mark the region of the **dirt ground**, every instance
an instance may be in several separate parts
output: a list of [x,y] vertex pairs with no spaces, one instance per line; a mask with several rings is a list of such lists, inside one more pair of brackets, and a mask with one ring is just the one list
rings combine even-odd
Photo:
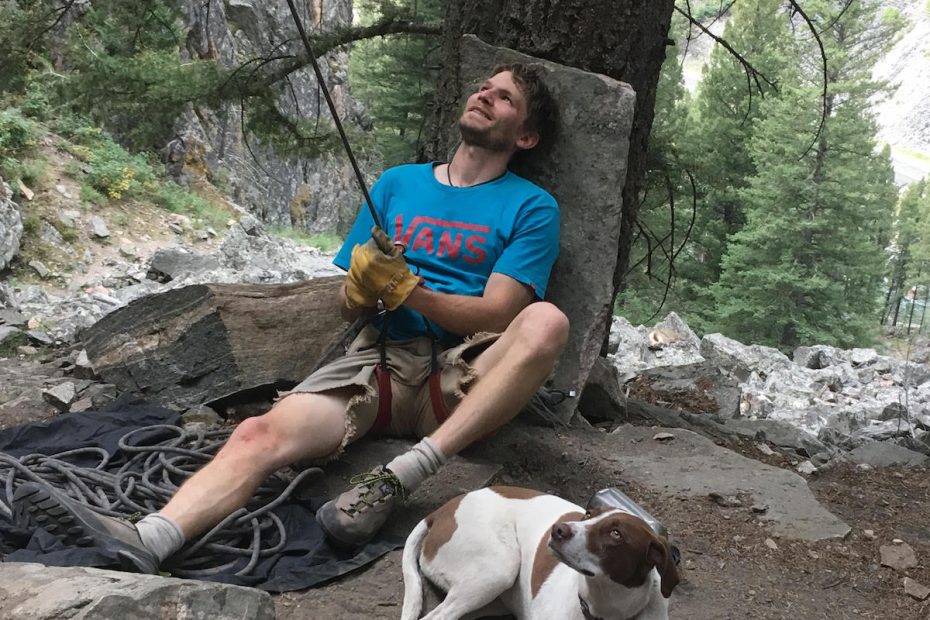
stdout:
[[[906,575],[923,584],[930,584],[930,480],[927,469],[889,469],[865,471],[852,466],[836,468],[809,478],[809,485],[820,502],[853,528],[845,540],[806,542],[779,538],[753,516],[750,498],[742,498],[742,506],[723,507],[709,498],[669,497],[625,482],[605,433],[589,429],[554,430],[542,428],[503,433],[467,452],[466,456],[502,463],[504,467],[493,483],[513,484],[553,492],[583,505],[597,488],[618,486],[664,522],[682,553],[681,582],[672,597],[671,617],[695,620],[758,619],[815,619],[876,618],[900,620],[927,620],[930,616],[930,599],[919,602],[904,594],[903,579]],[[323,587],[275,596],[279,619],[336,618],[350,620],[399,618],[403,595],[399,550],[363,570]],[[897,538],[909,543],[915,550],[920,566],[904,574],[880,565],[879,547]],[[753,444],[742,443],[725,446],[775,466],[790,466],[791,459],[777,455],[765,457]],[[863,530],[873,530],[875,539],[868,538]],[[778,548],[767,547],[766,538]]]

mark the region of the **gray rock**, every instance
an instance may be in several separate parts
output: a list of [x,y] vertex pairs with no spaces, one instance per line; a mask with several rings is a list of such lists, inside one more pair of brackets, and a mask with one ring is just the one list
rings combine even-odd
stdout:
[[850,451],[846,456],[850,461],[859,464],[865,464],[875,467],[885,467],[895,465],[900,465],[908,467],[921,466],[929,460],[927,456],[889,442],[869,441]]
[[60,411],[68,411],[72,403],[76,400],[77,394],[74,382],[64,382],[47,389],[42,392],[43,399]]
[[0,270],[4,270],[18,253],[23,232],[22,217],[18,206],[12,199],[12,191],[7,183],[0,177]]
[[799,464],[795,469],[800,473],[806,475],[811,475],[817,472],[817,468],[812,461],[808,460]]
[[224,620],[275,620],[273,600],[268,593],[253,588],[208,582],[85,568],[68,568],[18,563],[4,563],[3,568],[4,579],[0,580],[0,617],[36,620],[58,620],[65,617],[80,620],[128,618],[136,620],[159,620],[165,618],[178,618]]
[[0,325],[0,343],[2,343],[6,340],[18,334],[23,332],[15,326],[5,325]]
[[704,497],[715,491],[724,496],[745,493],[752,495],[752,503],[768,506],[768,510],[757,518],[768,523],[773,534],[790,538],[816,540],[845,537],[850,532],[850,527],[826,510],[813,496],[805,479],[793,472],[763,464],[716,445],[709,439],[685,430],[676,431],[674,442],[664,444],[648,441],[656,430],[626,425],[620,427],[609,436],[618,438],[616,464],[623,469],[625,479],[680,496]]
[[[15,311],[19,311],[19,303],[17,298],[13,291],[4,283],[0,281],[0,308],[7,310]],[[2,257],[0,257],[0,270],[6,266],[2,263]]]
[[854,366],[863,366],[877,361],[878,355],[874,349],[868,348],[855,348],[851,350],[849,355],[850,361]]
[[74,366],[71,371],[72,375],[81,379],[93,379],[96,375],[85,349],[81,349],[74,361]]
[[149,263],[149,277],[161,281],[170,281],[189,274],[210,270],[217,269],[220,265],[216,257],[186,250],[182,248],[171,248],[155,251]]
[[26,330],[26,335],[34,342],[41,345],[46,346],[54,344],[54,338],[44,331],[38,330]]
[[[473,35],[466,35],[461,42],[461,75],[463,84],[474,85],[487,77],[488,68],[503,62],[525,62],[540,68],[547,85],[559,103],[559,131],[549,148],[528,153],[525,161],[514,164],[515,171],[548,189],[559,202],[562,221],[559,259],[550,279],[547,297],[568,315],[571,327],[568,345],[561,355],[552,382],[561,389],[575,389],[580,392],[601,349],[612,314],[614,291],[610,278],[603,275],[613,272],[619,242],[622,205],[615,199],[625,182],[627,156],[636,96],[629,85],[604,76],[526,56],[510,50],[486,45]],[[574,399],[565,399],[556,412],[564,422],[570,420],[577,405]],[[443,141],[450,146],[458,141],[457,123],[449,123]]]
[[94,383],[82,392],[81,396],[82,400],[86,398],[90,399],[94,409],[100,409],[111,403],[117,397],[118,391],[116,386],[108,383]]
[[741,380],[746,380],[754,370],[763,377],[778,369],[786,367],[792,363],[785,355],[776,349],[757,345],[746,346],[719,333],[704,335],[701,341],[700,353],[709,362],[717,365],[732,373]]
[[612,420],[618,418],[624,413],[626,400],[621,389],[616,368],[605,358],[598,358],[591,370],[586,385],[579,398],[578,410],[585,417],[592,420]]
[[26,317],[16,310],[8,309],[0,307],[0,324],[11,326],[24,327],[27,321]]
[[686,346],[698,351],[701,341],[685,322],[674,312],[670,312],[662,321],[656,324],[654,330],[658,331],[665,334],[673,334],[677,336],[677,340],[683,342]]
[[908,416],[907,408],[902,404],[898,402],[894,402],[885,406],[878,418],[880,420],[885,421],[889,420],[906,419]]
[[181,426],[186,428],[195,425],[199,425],[207,427],[223,425],[225,421],[216,411],[204,405],[191,408],[181,415]]
[[608,354],[620,358],[627,358],[641,362],[645,354],[647,343],[647,330],[642,326],[636,328],[623,316],[613,315],[608,344]]
[[[200,106],[185,113],[172,130],[177,137],[162,151],[169,173],[183,186],[189,186],[204,177],[220,181],[228,195],[233,195],[245,209],[256,214],[265,222],[278,226],[292,226],[314,232],[349,230],[363,197],[353,181],[352,169],[345,157],[328,153],[312,159],[286,157],[266,148],[254,148],[254,138],[242,134],[241,111],[235,102],[212,108]],[[182,60],[187,61],[209,58],[230,71],[239,66],[244,58],[265,57],[276,52],[277,42],[292,41],[282,49],[287,54],[303,53],[299,39],[293,40],[293,23],[286,6],[245,0],[205,4],[199,1],[182,0],[183,30],[191,34],[182,50]],[[342,48],[326,53],[320,63],[325,87],[332,93],[339,115],[350,132],[370,130],[364,111],[347,85],[348,49]],[[281,93],[276,102],[280,113],[295,114],[297,109],[310,121],[319,113],[327,124],[331,115],[325,106],[317,107],[317,81],[312,68],[306,67],[290,74],[288,94]],[[350,26],[352,22],[351,0],[337,0],[320,4],[314,18],[327,31]],[[383,165],[376,158],[359,161],[361,169],[374,175]]]
[[808,457],[824,451],[827,447],[813,435],[795,426],[785,422],[770,419],[754,420],[743,418],[726,420],[725,427],[728,432],[738,436],[759,441],[765,441],[774,445],[783,450],[788,450],[800,455]]
[[54,226],[44,219],[41,219],[39,227],[39,238],[49,245],[69,253],[70,248],[62,236]]
[[821,369],[846,362],[850,361],[849,356],[846,352],[828,345],[816,345],[809,347],[798,347],[793,354],[793,361],[800,366],[811,369]]
[[48,277],[50,273],[49,269],[47,268],[45,264],[38,260],[31,260],[28,264],[39,276],[40,278],[44,279]]
[[94,237],[103,239],[104,238],[108,238],[110,234],[109,230],[104,220],[98,216],[92,216],[90,219],[90,232]]
[[916,555],[912,547],[904,542],[899,544],[887,545],[880,546],[881,565],[891,568],[898,571],[903,571],[918,566]]
[[80,214],[78,211],[70,209],[65,209],[57,213],[57,218],[60,223],[67,228],[72,229],[76,228],[77,222],[80,218]]
[[922,601],[926,599],[930,596],[930,588],[906,576],[903,580],[903,586],[906,594],[919,601]]

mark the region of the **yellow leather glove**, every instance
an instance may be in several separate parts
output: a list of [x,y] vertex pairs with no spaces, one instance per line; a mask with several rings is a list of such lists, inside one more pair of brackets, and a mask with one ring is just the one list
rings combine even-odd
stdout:
[[372,228],[372,238],[363,245],[357,245],[353,248],[346,287],[348,308],[374,306],[380,298],[387,309],[393,310],[402,305],[419,283],[419,279],[413,274],[405,260],[401,251],[384,231],[376,226]]

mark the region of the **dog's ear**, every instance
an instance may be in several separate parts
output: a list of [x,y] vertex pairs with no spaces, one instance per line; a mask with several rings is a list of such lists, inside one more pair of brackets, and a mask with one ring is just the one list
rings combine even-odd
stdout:
[[661,538],[656,538],[650,545],[647,555],[648,560],[654,565],[661,578],[661,592],[664,598],[669,598],[673,590],[679,582],[679,576],[675,562],[667,541]]

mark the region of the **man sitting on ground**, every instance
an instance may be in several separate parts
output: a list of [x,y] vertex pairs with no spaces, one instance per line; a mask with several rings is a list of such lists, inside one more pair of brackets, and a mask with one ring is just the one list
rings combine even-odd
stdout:
[[267,414],[243,420],[214,459],[190,478],[161,510],[134,524],[98,514],[44,485],[24,483],[14,496],[15,513],[36,521],[67,522],[65,543],[81,540],[116,550],[127,565],[149,574],[193,537],[204,532],[246,503],[265,478],[279,468],[300,461],[333,459],[352,441],[372,432],[423,438],[411,450],[353,481],[358,484],[319,509],[316,518],[332,542],[350,547],[370,540],[386,521],[392,508],[451,457],[514,418],[548,376],[568,337],[568,318],[554,306],[541,300],[558,250],[559,214],[555,200],[544,190],[507,170],[513,154],[536,147],[553,116],[551,98],[534,68],[518,64],[498,67],[468,100],[459,122],[462,140],[451,162],[401,166],[386,171],[372,189],[373,203],[389,234],[376,227],[364,208],[334,263],[349,271],[337,301],[347,321],[373,310],[380,300],[390,312],[377,314],[351,345],[346,356],[320,369],[278,401]]

